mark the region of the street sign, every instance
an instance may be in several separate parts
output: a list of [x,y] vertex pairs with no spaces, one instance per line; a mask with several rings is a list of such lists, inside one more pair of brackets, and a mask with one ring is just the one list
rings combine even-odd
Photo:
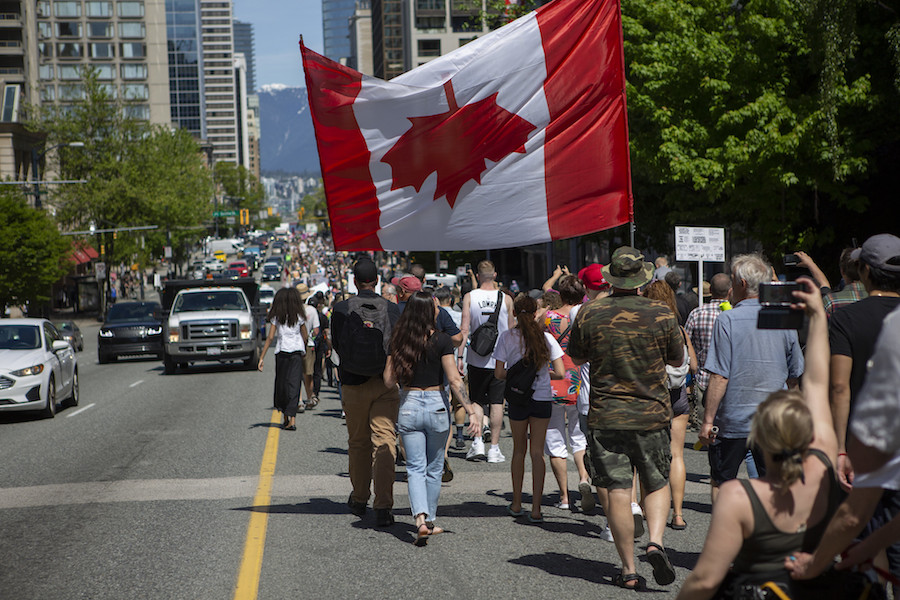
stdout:
[[314,235],[318,233],[318,225],[315,223],[309,223],[305,224],[305,232],[309,235]]
[[226,218],[226,223],[230,225],[236,224],[235,223],[235,216],[229,216],[227,217]]
[[172,250],[171,246],[165,246],[164,249],[164,257],[168,259],[173,257],[172,256]]
[[238,212],[237,210],[219,210],[213,212],[213,217],[232,217],[237,216]]
[[269,216],[269,212],[266,210],[260,210],[259,213],[259,218],[260,220],[265,219]]
[[725,228],[690,227],[682,226],[675,226],[675,237],[676,261],[725,262]]

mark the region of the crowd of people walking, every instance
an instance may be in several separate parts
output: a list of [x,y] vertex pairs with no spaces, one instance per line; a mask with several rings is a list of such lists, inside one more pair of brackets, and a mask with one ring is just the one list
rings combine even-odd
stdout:
[[[365,254],[352,263],[298,253],[292,264],[306,269],[304,279],[279,290],[269,312],[270,330],[259,366],[274,343],[276,355],[274,406],[284,414],[284,429],[294,430],[297,411],[316,405],[324,373],[338,385],[348,433],[351,513],[364,518],[372,495],[377,527],[392,526],[396,461],[405,460],[410,508],[419,546],[444,530],[437,523],[441,486],[454,478],[446,453],[452,444],[472,461],[507,462],[498,445],[506,418],[512,437],[508,515],[538,525],[544,521],[546,455],[558,487],[557,509],[592,511],[598,502],[608,520],[603,538],[614,543],[622,567],[612,583],[631,590],[646,586],[635,561],[635,540],[648,533],[643,552],[658,586],[674,583],[676,575],[664,542],[666,528],[679,531],[691,526],[684,516],[686,438],[693,419],[698,445],[708,455],[712,521],[699,559],[678,598],[878,598],[900,573],[900,509],[900,430],[890,415],[900,407],[900,238],[884,233],[844,252],[839,260],[843,286],[834,289],[810,255],[796,252],[797,266],[780,275],[760,253],[733,256],[727,269],[689,291],[679,272],[662,257],[653,264],[637,249],[625,246],[614,251],[607,265],[589,264],[575,274],[559,266],[540,289],[516,293],[503,286],[491,261],[478,263],[465,289],[426,285],[424,268],[414,264],[403,274],[385,273]],[[772,309],[804,317],[800,330],[771,324]],[[765,291],[784,279],[796,283],[775,303]],[[322,275],[328,290],[315,296],[308,290],[312,271]],[[571,452],[577,477],[577,495],[570,490],[567,461]],[[531,503],[525,489],[526,461],[531,465]],[[356,294],[348,294],[346,283],[352,279]],[[847,550],[839,565],[833,558]]]

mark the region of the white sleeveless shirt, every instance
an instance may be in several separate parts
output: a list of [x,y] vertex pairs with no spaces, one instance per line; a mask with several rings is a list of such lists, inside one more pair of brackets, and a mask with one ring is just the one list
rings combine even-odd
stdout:
[[[469,292],[470,302],[470,327],[469,331],[470,335],[482,324],[488,321],[496,306],[499,293],[502,303],[497,324],[500,335],[508,329],[509,316],[505,300],[506,295],[499,291],[476,289]],[[492,355],[487,357],[479,355],[469,349],[466,353],[467,364],[476,367],[494,369],[495,365],[495,360]]]
[[284,352],[288,353],[300,351],[305,351],[306,347],[303,341],[301,329],[305,322],[302,317],[298,317],[297,323],[292,327],[282,324],[276,319],[273,324],[276,328],[276,342],[275,353]]

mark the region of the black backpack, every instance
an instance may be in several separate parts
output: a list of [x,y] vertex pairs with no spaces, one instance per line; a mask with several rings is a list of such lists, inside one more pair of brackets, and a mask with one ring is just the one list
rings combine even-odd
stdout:
[[367,297],[353,296],[348,301],[348,314],[346,322],[342,328],[339,349],[341,368],[351,373],[364,376],[372,376],[381,375],[385,367],[391,333],[391,325],[388,312],[388,301],[380,297]]
[[492,353],[499,335],[498,323],[500,311],[504,301],[503,295],[503,291],[498,291],[498,299],[494,310],[487,321],[479,326],[472,334],[469,349],[479,355],[484,356],[488,356]]
[[523,358],[507,369],[505,385],[505,397],[510,406],[526,407],[532,399],[534,391],[532,387],[537,375],[537,369],[532,363],[528,362]]

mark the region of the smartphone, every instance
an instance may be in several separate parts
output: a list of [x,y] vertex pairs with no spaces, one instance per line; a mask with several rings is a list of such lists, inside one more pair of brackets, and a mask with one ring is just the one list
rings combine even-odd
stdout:
[[759,284],[759,301],[762,306],[789,306],[797,301],[793,296],[793,292],[802,289],[800,283],[796,282],[763,282]]
[[464,267],[467,274],[471,269],[471,263],[467,263],[469,262],[465,263]]
[[796,266],[800,263],[799,258],[796,254],[788,254],[784,255],[783,260],[784,266]]

